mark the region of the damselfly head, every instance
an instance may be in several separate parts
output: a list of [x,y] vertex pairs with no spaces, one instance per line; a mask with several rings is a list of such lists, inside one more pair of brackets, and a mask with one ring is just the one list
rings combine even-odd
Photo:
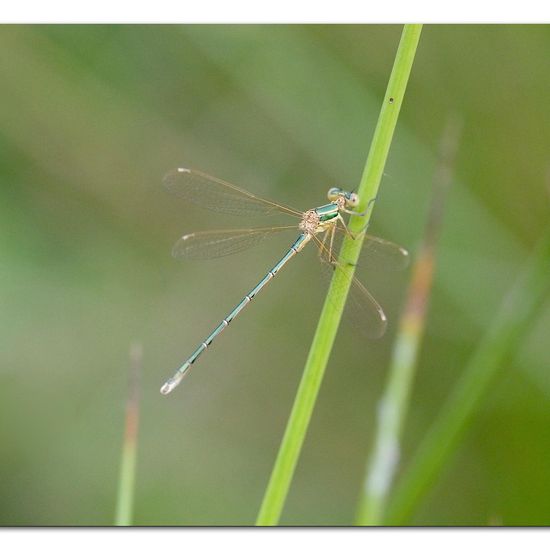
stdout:
[[343,198],[345,201],[345,206],[348,208],[353,208],[359,205],[359,198],[357,194],[353,192],[349,192],[337,187],[332,187],[334,188],[330,188],[327,194],[329,200],[333,202],[337,202],[339,198]]

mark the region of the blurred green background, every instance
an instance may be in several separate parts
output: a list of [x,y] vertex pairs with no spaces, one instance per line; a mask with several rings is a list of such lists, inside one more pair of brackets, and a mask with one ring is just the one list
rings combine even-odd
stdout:
[[[282,255],[294,237],[288,234],[240,255],[186,265],[171,259],[170,248],[181,234],[197,229],[243,226],[243,220],[193,209],[162,190],[162,175],[176,166],[191,166],[229,180],[255,193],[304,209],[323,204],[328,186],[355,187],[359,180],[400,35],[400,26],[253,26],[0,26],[0,241],[1,245],[0,364],[0,520],[1,524],[80,525],[111,524],[114,516],[131,342],[141,341],[144,351],[135,517],[136,524],[232,525],[254,522],[296,390],[324,296],[313,250],[298,257],[201,359],[193,374],[168,399],[158,392],[163,381]],[[427,328],[405,436],[404,464],[430,424],[548,220],[550,33],[549,26],[426,26],[421,39],[370,231],[415,251],[423,231],[439,140],[450,112],[460,113],[464,123],[454,185],[449,198]],[[548,353],[549,307],[545,307],[518,357],[506,366],[457,454],[415,516],[415,524],[550,524],[550,383]],[[282,520],[285,525],[348,525],[353,519],[396,324],[409,276],[372,267],[367,284],[385,307],[391,325],[380,341],[364,341],[342,324]]]

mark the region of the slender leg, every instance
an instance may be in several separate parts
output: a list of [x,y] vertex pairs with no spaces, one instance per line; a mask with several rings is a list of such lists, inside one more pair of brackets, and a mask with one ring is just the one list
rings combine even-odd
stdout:
[[319,251],[318,252],[320,258],[322,254],[325,247],[325,245],[328,235],[328,231],[326,231],[323,236],[323,238],[319,247]]
[[[367,227],[366,227],[360,232],[355,234],[349,231],[347,225],[342,217],[340,215],[339,219],[346,233],[350,238],[354,240],[360,235],[366,233]],[[332,253],[329,256],[329,262],[334,265],[337,263],[333,258]],[[347,261],[345,262],[349,265],[357,265],[357,264]],[[331,242],[331,253],[332,251],[332,242],[334,235],[332,235]],[[332,231],[335,232],[335,227]]]
[[345,221],[341,215],[339,214],[337,219],[342,225],[348,237],[352,238],[350,239],[354,239],[357,237],[352,233],[350,232]]
[[[358,236],[366,233],[368,228],[368,223],[359,233],[353,233],[349,230],[345,221],[342,216],[339,215],[338,219],[342,225],[346,233],[350,238],[355,240]],[[359,213],[345,210],[342,210],[350,214],[361,215],[361,216],[365,215],[369,207],[363,212]],[[369,203],[369,205],[376,200],[372,199]]]
[[336,230],[336,226],[334,224],[331,228],[330,244],[329,251],[329,258],[333,259],[333,250],[334,238]]
[[370,199],[368,203],[366,209],[361,212],[354,211],[346,209],[342,209],[344,212],[350,215],[358,216],[363,217],[367,214],[372,205],[376,201],[377,197],[373,197],[375,198]]
[[352,233],[347,226],[344,219],[341,217],[339,217],[339,220],[343,227],[348,237],[349,237],[354,240],[359,236],[366,233],[367,229],[368,229],[368,225],[358,233]]
[[[322,241],[316,238],[318,245],[318,255],[322,262],[323,260],[323,255],[328,249],[328,254],[329,258],[332,258],[333,247],[335,231],[336,227],[333,225],[324,232]],[[326,241],[330,233],[330,237],[329,246],[327,250]],[[347,233],[352,237],[351,233]]]

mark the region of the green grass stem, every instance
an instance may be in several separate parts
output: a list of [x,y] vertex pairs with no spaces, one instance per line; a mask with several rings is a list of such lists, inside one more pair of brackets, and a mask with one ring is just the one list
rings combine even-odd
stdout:
[[[293,406],[257,520],[257,525],[269,526],[278,524],[297,463],[338,328],[354,269],[351,264],[356,263],[362,246],[362,238],[352,239],[345,238],[340,256],[348,261],[345,271],[337,270],[332,280],[320,317]],[[364,210],[377,195],[384,168],[421,33],[422,25],[405,25],[403,31],[367,160],[357,192],[360,198],[359,210]],[[364,217],[352,217],[349,226],[352,232],[360,233],[368,224],[372,210]]]
[[388,508],[387,523],[402,525],[409,522],[415,510],[453,454],[473,420],[484,398],[491,389],[493,382],[506,363],[505,359],[513,356],[520,347],[537,313],[545,303],[550,291],[550,278],[548,274],[550,263],[550,230],[547,230],[513,288],[506,296],[497,315],[467,365],[462,375],[431,428],[421,443],[403,477],[397,486]]
[[356,520],[357,525],[377,525],[381,524],[395,473],[399,462],[402,430],[406,417],[416,369],[418,352],[422,342],[436,259],[436,245],[441,232],[445,201],[449,187],[452,181],[453,167],[460,136],[460,124],[457,118],[451,116],[446,126],[441,140],[438,165],[435,172],[432,198],[422,242],[414,264],[406,302],[401,316],[388,373],[388,378],[383,395],[379,404],[373,448],[369,459],[367,473],[360,498]]
[[125,429],[122,451],[115,517],[115,526],[128,526],[132,525],[133,512],[135,479],[137,443],[139,412],[139,378],[142,360],[142,349],[140,344],[133,344],[130,351],[130,376],[128,397],[126,406]]

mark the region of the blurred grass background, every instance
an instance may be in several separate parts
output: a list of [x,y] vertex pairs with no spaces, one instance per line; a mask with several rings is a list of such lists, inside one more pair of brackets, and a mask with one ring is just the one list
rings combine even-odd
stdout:
[[[181,388],[167,399],[158,393],[161,384],[198,343],[282,255],[293,239],[292,234],[240,255],[210,262],[182,264],[171,259],[170,248],[181,234],[197,229],[243,226],[244,220],[191,209],[161,189],[163,173],[179,165],[197,167],[261,195],[304,209],[324,203],[328,186],[355,187],[360,175],[401,32],[400,26],[4,26],[0,27],[0,244],[2,252],[0,322],[0,523],[23,525],[93,525],[113,522],[124,417],[130,342],[138,340],[144,346],[135,515],[135,524],[253,524],[271,470],[322,303],[323,291],[313,251],[305,252],[208,352]],[[550,36],[549,26],[426,26],[422,36],[370,231],[408,247],[413,254],[423,230],[439,137],[449,111],[459,112],[465,122],[441,243],[428,323],[404,441],[403,466],[438,410],[548,220],[550,117],[548,56]],[[416,524],[549,524],[550,386],[548,351],[549,310],[547,306],[516,359],[508,365],[460,450],[415,517]],[[282,520],[283,524],[351,525],[374,426],[375,405],[380,395],[408,275],[372,268],[367,282],[387,311],[391,327],[382,341],[364,342],[342,325]]]

